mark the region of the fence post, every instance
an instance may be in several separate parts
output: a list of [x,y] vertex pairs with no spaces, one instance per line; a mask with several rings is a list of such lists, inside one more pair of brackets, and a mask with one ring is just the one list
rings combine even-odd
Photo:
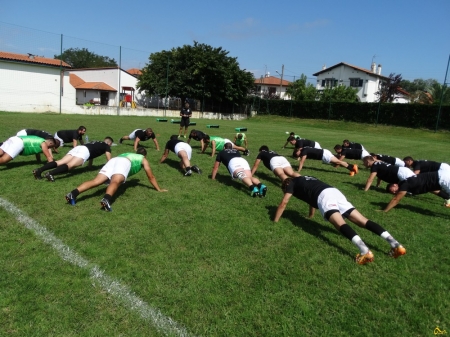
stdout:
[[61,115],[62,111],[62,99],[63,89],[64,83],[63,85],[64,78],[64,74],[62,70],[62,58],[63,40],[63,34],[61,34],[60,45],[60,81],[59,106],[59,112]]

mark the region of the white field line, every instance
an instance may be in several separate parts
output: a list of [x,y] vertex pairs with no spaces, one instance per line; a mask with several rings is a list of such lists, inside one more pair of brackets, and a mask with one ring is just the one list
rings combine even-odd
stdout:
[[150,306],[138,297],[127,287],[123,285],[117,280],[107,275],[97,266],[92,264],[87,260],[80,256],[44,227],[29,217],[19,209],[9,202],[0,197],[0,206],[10,213],[14,215],[17,220],[44,242],[49,245],[60,255],[62,259],[81,268],[89,271],[90,277],[106,291],[118,299],[129,309],[138,313],[143,320],[147,321],[161,333],[167,336],[192,336],[184,327],[170,318],[163,315],[159,309]]

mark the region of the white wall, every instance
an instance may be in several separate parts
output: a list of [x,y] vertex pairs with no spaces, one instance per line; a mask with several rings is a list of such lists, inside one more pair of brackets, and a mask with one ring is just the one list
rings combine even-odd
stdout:
[[322,80],[333,78],[338,80],[338,85],[350,86],[350,78],[359,78],[363,80],[363,84],[362,87],[353,87],[358,90],[357,95],[360,102],[375,102],[378,100],[378,96],[374,94],[378,91],[379,76],[373,75],[367,73],[347,66],[342,65],[331,69],[322,73],[317,76],[317,80],[316,89],[323,90],[324,88],[322,85]]
[[[13,62],[0,61],[0,91],[1,95],[0,104],[0,110],[7,111],[34,112],[59,112],[60,102],[59,91],[60,93],[60,69],[53,67]],[[71,86],[67,74],[64,78],[64,94],[61,100],[63,106],[67,104],[74,104],[75,100],[73,87]]]

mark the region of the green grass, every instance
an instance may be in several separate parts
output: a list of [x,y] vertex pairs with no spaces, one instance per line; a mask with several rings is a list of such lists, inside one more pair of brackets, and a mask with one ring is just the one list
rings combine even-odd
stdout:
[[[197,164],[205,173],[185,178],[178,169],[178,160],[172,152],[164,164],[157,164],[163,152],[156,152],[152,141],[147,141],[148,159],[160,186],[170,191],[161,194],[151,188],[143,171],[131,177],[114,197],[111,214],[100,211],[99,201],[106,190],[103,186],[80,195],[76,207],[66,205],[64,195],[84,181],[93,178],[104,163],[104,158],[95,159],[93,170],[78,168],[65,175],[57,176],[55,183],[34,180],[30,171],[38,166],[33,157],[19,157],[0,169],[0,198],[7,200],[47,229],[79,255],[131,290],[141,299],[185,327],[191,334],[205,336],[430,336],[438,325],[441,330],[450,330],[449,270],[450,262],[447,242],[450,232],[449,210],[444,208],[440,199],[432,195],[408,197],[389,213],[375,212],[387,204],[391,196],[374,187],[366,193],[363,188],[369,173],[360,163],[360,174],[350,178],[347,170],[324,165],[319,161],[307,160],[302,171],[339,188],[364,215],[382,225],[408,249],[407,255],[395,260],[387,257],[388,243],[369,232],[353,226],[375,254],[375,263],[360,267],[353,262],[357,248],[317,214],[313,219],[307,219],[308,206],[293,197],[279,223],[270,221],[283,195],[277,178],[261,164],[256,175],[268,186],[267,198],[251,199],[242,183],[232,180],[222,164],[216,181],[209,180],[214,158],[199,154],[199,143],[193,140],[193,164]],[[158,336],[163,334],[120,300],[104,290],[90,277],[89,272],[63,260],[58,253],[27,229],[10,213],[0,207],[0,336]],[[220,129],[206,129],[211,120],[196,120],[196,128],[213,135],[233,138],[235,127],[246,126],[251,154],[246,158],[252,166],[259,147],[264,144],[288,157],[293,150],[281,148],[287,137],[284,131],[293,131],[305,138],[312,139],[331,150],[345,138],[362,143],[370,151],[401,157],[411,155],[416,158],[448,162],[449,133],[331,121],[291,119],[270,116],[241,121],[214,121]],[[157,123],[155,117],[131,117],[1,113],[0,139],[6,139],[24,128],[37,128],[51,132],[86,125],[90,141],[110,135],[116,142],[135,128],[153,127],[162,150],[171,133],[177,135],[179,124]],[[113,147],[113,156],[132,150],[132,141]],[[56,158],[62,157],[71,148],[65,147]]]

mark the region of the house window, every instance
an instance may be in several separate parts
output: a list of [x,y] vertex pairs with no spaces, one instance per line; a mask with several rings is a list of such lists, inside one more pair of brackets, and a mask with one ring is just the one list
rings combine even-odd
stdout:
[[362,87],[363,85],[363,80],[359,78],[351,78],[349,79],[350,81],[350,87]]
[[257,86],[256,88],[256,92],[261,92],[261,86]]
[[269,87],[268,89],[269,95],[271,95],[276,94],[277,90],[277,88],[275,87]]
[[338,82],[338,80],[333,78],[327,78],[323,80],[322,81],[322,87],[333,87],[337,86]]

